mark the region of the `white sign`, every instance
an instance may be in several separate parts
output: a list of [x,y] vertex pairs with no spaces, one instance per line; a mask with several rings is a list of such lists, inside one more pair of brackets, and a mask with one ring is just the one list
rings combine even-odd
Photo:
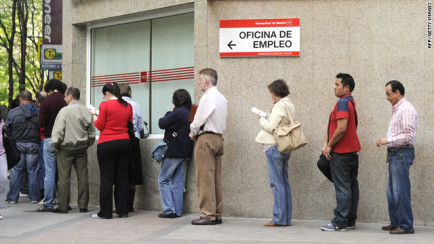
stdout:
[[220,42],[219,44],[220,57],[232,57],[255,56],[300,56],[300,18],[293,18],[291,19],[256,19],[234,20],[220,20]]

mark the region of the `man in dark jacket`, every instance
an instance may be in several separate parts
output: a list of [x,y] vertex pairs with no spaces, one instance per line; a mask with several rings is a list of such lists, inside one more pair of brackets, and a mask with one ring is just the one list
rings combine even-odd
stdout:
[[25,90],[19,94],[20,105],[10,111],[6,119],[5,126],[5,130],[8,135],[15,139],[17,145],[17,149],[21,152],[21,159],[11,172],[10,183],[10,190],[7,195],[6,200],[7,203],[17,203],[18,201],[21,184],[21,179],[25,170],[27,170],[28,180],[29,197],[32,203],[38,203],[40,196],[39,192],[38,173],[39,167],[38,160],[38,150],[40,142],[38,120],[38,114],[39,110],[32,102],[32,95],[29,91]]

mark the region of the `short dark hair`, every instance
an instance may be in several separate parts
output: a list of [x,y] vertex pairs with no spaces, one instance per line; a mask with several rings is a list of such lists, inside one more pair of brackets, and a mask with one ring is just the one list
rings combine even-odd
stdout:
[[19,97],[21,99],[25,101],[32,101],[32,95],[28,90],[24,90],[20,92]]
[[177,107],[185,106],[188,107],[190,110],[192,105],[191,97],[188,91],[184,89],[177,89],[173,94],[173,96],[172,101],[176,108]]
[[217,73],[214,69],[210,68],[206,68],[199,71],[199,74],[203,75],[207,75],[210,79],[210,80],[215,87],[217,84],[217,82],[218,78]]
[[42,95],[42,92],[38,92],[35,96],[35,97],[40,104],[44,98],[45,99],[47,96],[46,95]]
[[79,101],[80,99],[80,90],[77,88],[70,86],[72,87],[69,87],[66,91],[66,93],[67,97],[70,93],[74,99],[75,100]]
[[349,86],[350,88],[350,92],[352,92],[353,91],[355,87],[355,83],[353,77],[351,75],[344,73],[338,73],[336,76],[337,79],[341,79],[341,82],[343,86],[343,89],[345,86]]
[[46,84],[44,88],[45,91],[47,92],[51,92],[55,90],[56,90],[62,94],[64,94],[67,88],[67,85],[61,81],[56,79],[50,79]]
[[268,87],[269,91],[273,92],[275,95],[282,98],[288,96],[290,93],[289,88],[285,80],[281,79],[277,79],[268,85]]
[[19,99],[20,95],[19,94],[11,101],[10,108],[11,109],[15,108],[19,106],[20,106],[20,102]]
[[386,88],[389,84],[391,86],[392,92],[396,92],[396,90],[399,90],[400,94],[404,96],[405,94],[405,89],[403,85],[400,81],[394,80],[390,80],[392,81],[387,82],[385,86]]

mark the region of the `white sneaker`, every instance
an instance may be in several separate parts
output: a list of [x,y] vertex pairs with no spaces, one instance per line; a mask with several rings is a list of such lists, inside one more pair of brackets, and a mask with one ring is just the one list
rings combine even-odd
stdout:
[[97,213],[94,214],[93,213],[91,217],[94,218],[98,219],[102,219],[103,218],[99,217]]
[[335,226],[331,223],[327,224],[329,225],[323,226],[322,225],[321,230],[324,231],[346,231],[349,229],[347,228],[340,228],[336,226]]
[[0,220],[3,220],[3,217],[0,213]]

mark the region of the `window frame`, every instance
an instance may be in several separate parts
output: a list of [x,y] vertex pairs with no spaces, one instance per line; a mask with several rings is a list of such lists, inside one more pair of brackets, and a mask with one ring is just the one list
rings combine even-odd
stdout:
[[[90,105],[91,97],[91,69],[92,61],[91,63],[92,51],[92,29],[130,23],[149,20],[179,15],[181,14],[194,13],[194,4],[192,3],[162,9],[154,10],[138,14],[132,14],[134,15],[120,17],[115,19],[100,21],[93,22],[86,25],[86,105]],[[149,134],[148,139],[162,139],[165,134]]]

